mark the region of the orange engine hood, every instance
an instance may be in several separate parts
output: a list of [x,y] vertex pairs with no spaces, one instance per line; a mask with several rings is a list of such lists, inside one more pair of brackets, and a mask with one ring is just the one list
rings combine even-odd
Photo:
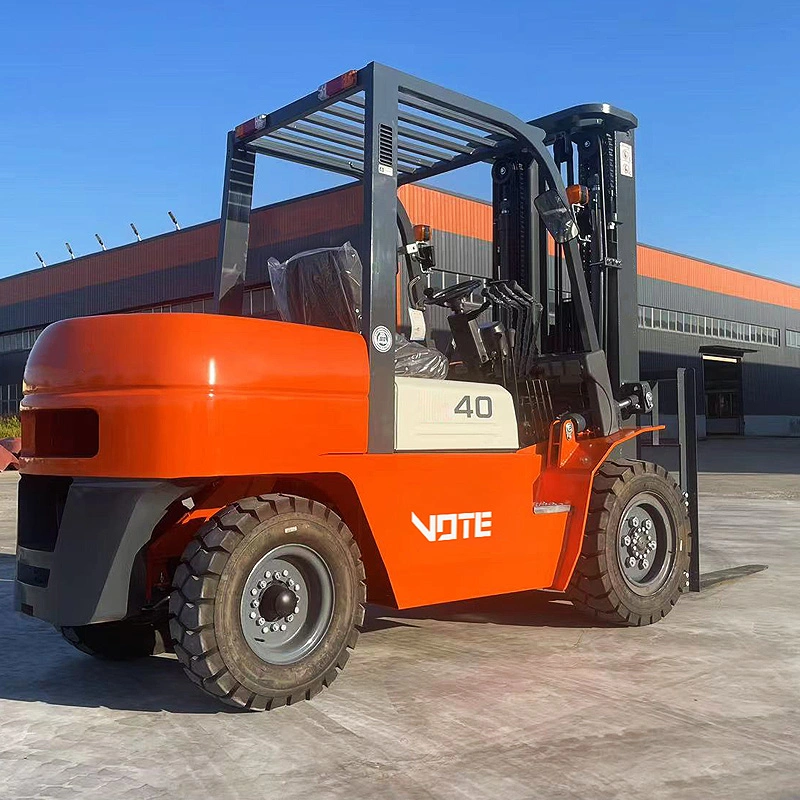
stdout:
[[159,478],[261,473],[286,468],[285,460],[335,452],[362,452],[366,449],[369,377],[366,345],[360,334],[281,322],[206,314],[129,314],[73,319],[52,324],[42,333],[31,352],[24,375],[25,393],[21,410],[25,429],[33,430],[38,409],[92,408],[99,414],[99,451],[93,458],[51,458],[37,454],[34,437],[23,436],[22,470],[30,473]]

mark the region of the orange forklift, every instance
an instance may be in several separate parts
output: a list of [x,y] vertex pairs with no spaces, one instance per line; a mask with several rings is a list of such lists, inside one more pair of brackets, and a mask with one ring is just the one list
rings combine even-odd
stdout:
[[[635,418],[652,408],[652,388],[637,379],[633,116],[607,105],[581,106],[527,123],[505,111],[373,62],[333,80],[293,103],[240,124],[228,136],[214,314],[113,315],[65,320],[49,326],[35,344],[25,370],[16,586],[18,610],[54,624],[75,647],[101,658],[133,658],[172,648],[190,680],[228,705],[260,711],[312,698],[342,670],[358,638],[368,600],[400,609],[537,588],[565,592],[578,608],[611,625],[643,625],[660,621],[688,587],[690,524],[681,490],[662,468],[626,456],[631,440],[653,427],[635,427]],[[281,320],[242,317],[255,163],[260,154],[347,175],[363,187],[362,241],[300,254],[269,269]],[[481,162],[491,165],[494,223],[491,273],[432,288],[436,256],[429,227],[412,223],[398,199],[398,187]],[[447,319],[449,343],[437,348],[425,322],[435,308]]]

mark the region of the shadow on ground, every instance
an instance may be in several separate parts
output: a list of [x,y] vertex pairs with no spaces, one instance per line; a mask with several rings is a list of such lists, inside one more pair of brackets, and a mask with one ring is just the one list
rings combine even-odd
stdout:
[[[109,662],[96,660],[75,650],[50,625],[13,612],[14,556],[0,553],[0,639],[4,644],[0,654],[0,699],[83,707],[102,707],[119,710],[200,714],[211,713],[241,713],[205,695],[189,682],[173,655],[163,655],[130,662]],[[364,627],[365,639],[384,630],[401,627],[419,627],[416,622],[428,621],[534,627],[577,628],[606,627],[583,616],[560,593],[529,591],[399,611],[376,605],[368,606]],[[720,582],[747,575],[765,568],[759,564],[703,575],[704,589]]]
[[[185,713],[239,713],[206,696],[188,681],[175,658],[167,655],[120,663],[96,660],[75,650],[48,624],[13,612],[14,556],[0,553],[0,641],[4,642],[0,655],[0,699],[83,707],[104,707],[116,710]],[[568,601],[547,592],[524,592],[403,611],[370,605],[364,627],[364,643],[370,635],[394,627],[416,627],[415,621],[429,620],[537,627],[593,627],[593,623],[579,614]]]
[[410,609],[400,611],[380,606],[369,607],[364,631],[378,630],[389,627],[412,625],[414,620],[435,620],[445,622],[488,624],[511,626],[576,628],[608,627],[604,624],[593,621],[582,614],[561,594],[543,591],[527,591]]

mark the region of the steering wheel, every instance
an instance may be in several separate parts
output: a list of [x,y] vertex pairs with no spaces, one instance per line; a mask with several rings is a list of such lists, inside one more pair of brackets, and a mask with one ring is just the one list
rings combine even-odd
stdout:
[[463,281],[438,291],[427,288],[424,293],[427,303],[451,308],[454,312],[460,312],[464,300],[483,286],[483,281],[479,279],[472,279]]

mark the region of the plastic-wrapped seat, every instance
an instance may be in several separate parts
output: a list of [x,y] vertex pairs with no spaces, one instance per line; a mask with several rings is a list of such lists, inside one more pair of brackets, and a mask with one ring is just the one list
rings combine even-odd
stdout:
[[[349,241],[340,247],[316,249],[300,253],[283,262],[270,258],[268,262],[271,283],[277,307],[282,318],[286,321],[357,332],[361,331],[361,291],[362,265],[357,252]],[[395,336],[395,375],[443,379],[447,376],[448,359],[437,350],[416,342],[411,342],[401,333]]]

